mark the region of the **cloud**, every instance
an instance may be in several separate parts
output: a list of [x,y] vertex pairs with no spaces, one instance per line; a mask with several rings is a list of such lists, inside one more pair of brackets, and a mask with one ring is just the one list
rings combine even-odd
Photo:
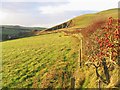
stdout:
[[2,9],[7,10],[13,12],[21,13],[19,12],[24,13],[28,13],[32,12],[32,13],[36,11],[37,12],[38,12],[38,8],[41,7],[46,7],[50,5],[53,6],[58,6],[68,3],[66,2],[2,2]]
[[9,14],[0,9],[0,23],[2,23],[2,22],[8,15]]
[[64,11],[62,7],[60,6],[61,7],[53,6],[55,7],[51,6],[46,6],[48,7],[40,7],[40,9],[38,10],[40,10],[42,14],[54,14],[63,13]]
[[67,0],[2,0],[2,2],[65,2],[69,0]]
[[[40,10],[39,12],[37,8],[39,8],[39,6],[48,6],[46,5],[58,6],[66,3],[60,2],[61,3],[53,2],[54,3],[50,2],[45,2],[47,3],[43,2],[39,3],[35,2],[3,2],[2,5],[2,9],[1,9],[2,11],[0,13],[1,17],[0,15],[0,20],[2,20],[2,22],[0,22],[0,24],[5,24],[10,25],[14,24],[28,26],[36,26],[34,25],[38,26],[49,27],[56,24],[60,21],[66,19],[63,17],[59,17],[57,14],[57,17],[55,13],[55,15],[50,15],[46,14],[46,15],[41,14]],[[60,16],[62,16],[61,14]]]
[[117,1],[117,0],[112,1],[108,0],[88,0],[90,1],[86,0],[33,0],[25,0],[22,2],[21,2],[22,0],[3,0],[2,3],[2,9],[0,9],[0,21],[2,20],[2,23],[0,22],[0,24],[14,24],[22,25],[27,26],[35,26],[50,27],[61,23],[79,15],[85,14],[88,13],[92,13],[103,10],[117,7],[118,2]]
[[88,0],[90,1],[86,0],[80,0],[82,1],[78,0],[69,0],[69,3],[58,6],[53,6],[51,5],[47,6],[39,7],[39,10],[44,14],[49,14],[62,13],[68,11],[83,10],[94,10],[98,11],[112,8],[117,8],[118,4],[118,0],[111,1],[109,0]]

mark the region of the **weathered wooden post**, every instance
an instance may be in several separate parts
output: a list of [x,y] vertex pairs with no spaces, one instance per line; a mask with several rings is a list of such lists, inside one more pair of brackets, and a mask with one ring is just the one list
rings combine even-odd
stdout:
[[81,36],[80,43],[80,47],[79,56],[80,68],[82,65],[82,38]]
[[71,79],[71,90],[73,90],[75,87],[75,78],[73,76]]
[[82,36],[81,39],[81,51],[80,49],[81,57],[81,64],[82,62]]
[[79,55],[79,62],[80,64],[79,65],[81,66],[81,50],[80,48]]
[[80,63],[77,65],[81,67],[82,65],[82,36],[78,37],[78,39],[80,44],[79,51],[78,63]]
[[107,83],[110,83],[110,77],[108,68],[106,62],[106,61],[105,57],[102,61],[102,65],[103,65],[104,72],[106,79]]
[[62,80],[62,85],[61,85],[63,89],[64,87],[64,72],[62,72],[62,78],[61,76]]
[[101,90],[101,82],[99,77],[98,84],[98,90]]

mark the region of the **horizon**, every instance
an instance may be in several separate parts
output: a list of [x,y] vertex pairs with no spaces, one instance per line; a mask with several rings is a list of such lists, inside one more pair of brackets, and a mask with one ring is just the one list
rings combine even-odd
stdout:
[[0,26],[14,26],[27,27],[32,27],[30,28],[35,27],[45,28],[47,27],[35,26],[26,26],[18,24],[3,24],[1,25],[0,23]]
[[[60,24],[73,18],[82,15],[92,13],[96,13],[102,11],[111,9],[118,8],[118,0],[112,1],[107,0],[107,1],[102,0],[94,1],[96,0],[91,0],[91,2],[85,0],[85,1],[74,0],[58,1],[60,0],[56,1],[53,2],[49,0],[45,1],[47,2],[43,1],[39,2],[37,1],[31,2],[25,1],[27,2],[19,2],[19,0],[15,1],[16,0],[4,0],[6,1],[2,1],[0,11],[0,25],[8,25],[17,26],[15,25],[26,27],[43,27],[47,28]],[[102,4],[102,8],[101,6],[100,4]],[[92,5],[93,3],[94,5],[94,6]]]

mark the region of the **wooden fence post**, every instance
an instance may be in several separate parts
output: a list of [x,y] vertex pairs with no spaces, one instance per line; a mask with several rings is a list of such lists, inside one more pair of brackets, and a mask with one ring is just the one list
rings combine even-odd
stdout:
[[73,90],[75,87],[75,78],[73,76],[71,79],[71,90]]
[[107,83],[110,83],[110,77],[108,68],[106,62],[106,61],[105,57],[102,61],[102,65],[103,65],[104,72],[106,79]]
[[80,42],[79,53],[78,62],[78,66],[80,66],[81,68],[82,64],[82,36],[80,39],[78,36],[79,44]]
[[81,59],[82,57],[82,37],[81,39]]
[[98,90],[101,90],[101,82],[99,77],[98,84]]
[[80,66],[82,66],[82,37],[80,40]]
[[79,58],[80,66],[81,68],[81,62],[82,64],[81,59],[81,48],[79,52],[80,57]]
[[64,72],[62,72],[62,78],[61,76],[62,80],[62,85],[61,85],[63,89],[64,87]]

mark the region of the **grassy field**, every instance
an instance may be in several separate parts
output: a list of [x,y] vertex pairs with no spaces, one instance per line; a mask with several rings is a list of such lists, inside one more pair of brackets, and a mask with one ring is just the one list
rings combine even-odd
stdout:
[[[70,85],[71,84],[67,81],[70,81],[70,77],[72,77],[72,74],[76,68],[78,53],[77,49],[79,45],[79,44],[74,41],[76,41],[75,38],[73,38],[69,36],[65,36],[61,33],[56,33],[54,34],[50,34],[44,35],[21,39],[16,40],[8,41],[2,43],[3,47],[3,71],[2,69],[3,77],[3,87],[13,87],[11,88],[20,87],[33,87],[31,88],[40,87],[52,87],[51,84],[55,87],[62,87],[60,81],[61,83],[61,80],[65,82],[62,84],[66,83],[65,87],[69,87]],[[62,74],[60,73],[66,73],[67,75],[65,81],[61,77]]]
[[[86,66],[84,63],[88,60],[84,57],[82,63],[83,64],[82,68],[78,68],[79,63],[78,62],[79,55],[80,43],[76,37],[75,39],[75,34],[73,35],[69,35],[62,33],[64,32],[58,32],[60,33],[55,33],[47,34],[36,36],[25,38],[8,41],[2,42],[0,42],[3,46],[2,55],[2,65],[3,65],[1,73],[3,73],[2,76],[3,87],[16,88],[49,88],[53,87],[56,88],[70,88],[71,86],[71,77],[75,77],[76,81],[75,83],[75,87],[84,88],[94,88],[98,87],[98,78],[96,77],[95,68],[91,66],[91,67]],[[104,18],[109,18],[107,17],[112,16],[114,18],[116,18],[118,14],[117,9],[114,9],[110,10],[104,11],[94,14],[90,14],[79,16],[73,19],[74,25],[76,25],[69,29],[65,29],[63,30],[75,29],[74,27],[84,28],[91,24],[93,21],[101,19],[100,17],[104,15]],[[111,81],[109,85],[106,85],[102,84],[103,86],[101,87],[113,87],[117,80],[118,71],[117,68],[110,72],[111,78],[112,76]],[[104,78],[104,75],[102,70],[100,67],[99,72]],[[83,49],[86,49],[86,48],[83,43]],[[79,34],[76,35],[79,36]]]
[[[74,27],[78,27],[83,28],[89,25],[95,21],[97,20],[104,19],[105,19],[112,16],[114,18],[118,18],[118,9],[109,9],[111,10],[107,10],[96,13],[91,14],[87,14],[80,16],[76,17],[72,19],[74,24]],[[119,8],[119,10],[120,10],[120,9]],[[101,16],[102,16],[102,17],[101,18]]]

